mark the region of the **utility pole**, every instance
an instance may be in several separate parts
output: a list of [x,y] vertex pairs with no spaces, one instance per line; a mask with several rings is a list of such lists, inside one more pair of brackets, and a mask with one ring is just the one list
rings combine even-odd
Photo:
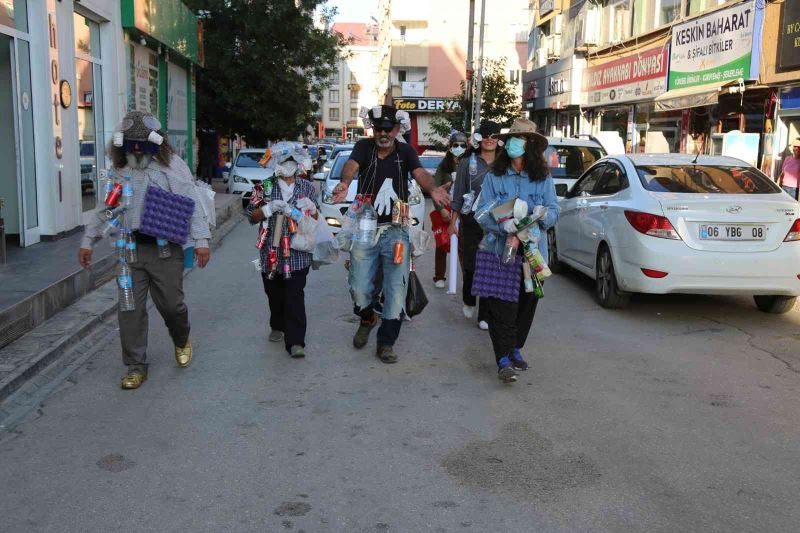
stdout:
[[466,65],[466,79],[465,94],[466,98],[464,114],[465,133],[469,134],[472,129],[473,93],[473,77],[474,73],[473,64],[474,34],[474,16],[475,0],[469,0],[469,14],[468,37],[468,43]]
[[486,0],[482,0],[479,39],[479,51],[478,74],[476,95],[474,109],[475,107],[474,120],[476,125],[480,125],[483,81],[484,44],[485,9],[486,5]]

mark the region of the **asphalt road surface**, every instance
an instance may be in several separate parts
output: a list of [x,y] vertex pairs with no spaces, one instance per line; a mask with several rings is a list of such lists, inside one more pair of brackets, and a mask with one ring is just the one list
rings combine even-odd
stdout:
[[383,365],[374,357],[375,333],[364,351],[351,348],[356,326],[341,265],[312,272],[306,292],[309,327],[306,359],[290,360],[281,343],[267,343],[267,308],[259,277],[253,269],[255,230],[244,222],[231,233],[205,270],[192,272],[185,281],[196,355],[189,369],[176,368],[168,335],[158,314],[151,311],[150,378],[138,391],[122,391],[118,384],[123,371],[118,340],[113,334],[96,346],[96,354],[19,424],[0,432],[0,531],[309,532],[435,532],[632,531],[665,532],[798,531],[800,527],[800,347],[799,312],[778,316],[759,314],[749,298],[639,296],[624,311],[601,310],[592,299],[590,283],[574,273],[555,277],[547,284],[525,352],[532,366],[514,386],[499,383],[487,334],[462,317],[460,299],[432,287],[432,253],[418,266],[432,304],[404,328],[397,346],[399,364]]

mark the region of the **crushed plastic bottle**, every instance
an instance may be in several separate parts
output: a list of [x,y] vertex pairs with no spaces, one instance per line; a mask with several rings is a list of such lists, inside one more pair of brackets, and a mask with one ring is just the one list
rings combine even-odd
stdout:
[[372,247],[377,229],[377,215],[371,203],[364,203],[358,216],[358,228],[354,238],[354,242],[366,247]]

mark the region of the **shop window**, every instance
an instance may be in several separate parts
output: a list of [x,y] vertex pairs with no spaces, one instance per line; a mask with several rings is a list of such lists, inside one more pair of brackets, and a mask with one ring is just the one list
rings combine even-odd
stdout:
[[100,42],[100,25],[78,13],[73,13],[73,21],[76,79],[73,95],[77,110],[82,206],[84,212],[92,210],[97,204],[97,195],[99,194],[98,169],[104,167],[103,148],[105,144],[102,110],[102,68]]
[[23,32],[28,32],[27,9],[27,0],[0,0],[0,25],[7,26]]
[[731,3],[737,0],[687,0],[687,12],[686,14],[690,16],[710,9],[727,3]]
[[329,120],[336,121],[340,120],[340,116],[339,109],[337,108],[330,108],[329,111]]
[[339,101],[339,91],[337,90],[330,90],[329,93],[329,102],[334,103],[338,103]]

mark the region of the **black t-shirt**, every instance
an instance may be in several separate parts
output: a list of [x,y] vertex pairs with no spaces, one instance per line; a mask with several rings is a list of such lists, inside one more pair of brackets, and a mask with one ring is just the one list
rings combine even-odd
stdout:
[[[358,177],[358,194],[372,194],[374,198],[381,189],[386,179],[392,179],[392,187],[399,200],[408,202],[410,173],[421,167],[419,157],[415,149],[409,145],[395,140],[394,145],[394,150],[383,159],[379,158],[377,154],[377,145],[373,139],[362,139],[356,143],[349,158],[359,164]],[[391,222],[391,213],[387,215],[378,215],[378,223]]]

